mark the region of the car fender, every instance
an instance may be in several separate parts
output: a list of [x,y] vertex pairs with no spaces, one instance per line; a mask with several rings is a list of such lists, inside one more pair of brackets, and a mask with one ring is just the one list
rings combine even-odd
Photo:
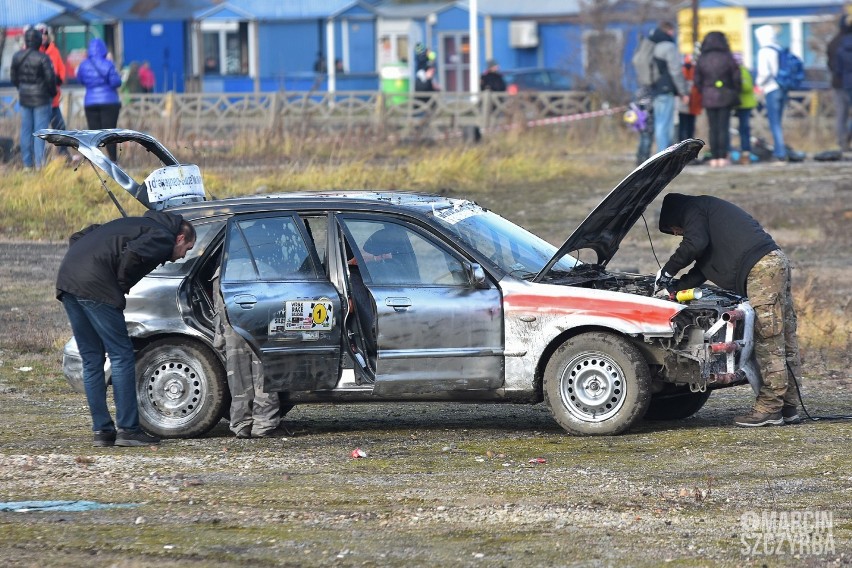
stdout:
[[553,342],[571,330],[585,328],[609,330],[620,335],[666,337],[674,335],[672,319],[684,306],[669,301],[625,293],[564,286],[503,280],[502,284],[504,296],[506,375],[506,390],[526,390],[531,388],[540,361]]

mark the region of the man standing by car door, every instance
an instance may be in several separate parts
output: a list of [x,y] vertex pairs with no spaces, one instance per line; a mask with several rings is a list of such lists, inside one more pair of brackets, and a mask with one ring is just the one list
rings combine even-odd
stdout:
[[[675,291],[692,288],[710,280],[720,287],[748,297],[755,312],[755,354],[763,381],[751,413],[734,417],[736,426],[750,427],[798,423],[796,376],[800,376],[801,364],[796,333],[797,321],[792,299],[790,262],[771,237],[752,216],[733,204],[712,196],[693,196],[671,193],[664,198],[660,214],[659,230],[664,233],[682,236],[683,240],[674,253],[658,273],[654,288],[669,295]],[[673,279],[678,272],[694,263],[693,267],[678,282]]]
[[[119,446],[141,446],[158,444],[160,440],[142,431],[139,424],[136,390],[135,356],[124,318],[125,296],[136,283],[159,265],[183,258],[195,245],[196,234],[192,225],[180,216],[162,211],[149,211],[142,217],[127,217],[114,220],[103,225],[92,225],[71,236],[69,248],[60,266],[57,279],[57,298],[64,304],[82,360],[84,386],[92,420],[94,447]],[[116,419],[114,423],[107,406],[104,366],[105,352],[109,354],[116,411]]]
[[674,41],[674,25],[670,22],[664,21],[650,34],[650,40],[656,44],[653,51],[653,59],[659,73],[654,73],[657,78],[652,86],[654,121],[654,130],[657,152],[664,150],[672,144],[672,138],[674,134],[675,96],[680,97],[683,104],[688,104],[688,88],[681,69],[680,56]]
[[221,288],[221,266],[213,277],[214,308],[215,312],[213,348],[224,351],[228,386],[231,394],[231,404],[229,414],[229,426],[238,439],[279,437],[288,433],[280,425],[282,416],[279,393],[264,391],[264,374],[262,361],[246,340],[235,331],[229,321]]

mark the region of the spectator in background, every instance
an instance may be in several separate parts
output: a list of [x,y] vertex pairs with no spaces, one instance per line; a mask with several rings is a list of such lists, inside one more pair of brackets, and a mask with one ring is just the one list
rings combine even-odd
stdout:
[[728,153],[730,142],[729,130],[731,111],[739,102],[741,83],[740,69],[731,52],[726,36],[720,31],[711,31],[705,37],[701,46],[701,56],[697,64],[695,74],[695,84],[701,93],[702,102],[708,118],[710,150],[711,154],[710,167],[723,167],[729,164]]
[[505,92],[506,90],[506,84],[502,74],[499,70],[499,63],[494,59],[489,59],[487,62],[487,70],[481,75],[480,82],[480,91]]
[[741,89],[739,99],[739,104],[736,106],[735,111],[738,121],[738,130],[740,142],[740,151],[739,164],[743,165],[747,165],[751,164],[751,145],[750,122],[751,112],[757,105],[757,98],[754,92],[753,78],[751,73],[742,61],[742,54],[738,52],[733,55],[739,66],[741,79]]
[[784,164],[787,160],[787,153],[782,126],[783,111],[786,104],[787,93],[780,88],[775,80],[779,67],[779,53],[781,48],[776,42],[776,35],[773,26],[768,24],[759,27],[754,31],[760,47],[757,54],[757,72],[755,80],[756,85],[764,94],[769,127],[773,137],[773,161],[778,164]]
[[42,43],[42,32],[30,27],[24,34],[25,48],[14,54],[10,68],[11,80],[17,89],[21,114],[20,144],[24,169],[39,169],[44,165],[45,141],[32,135],[35,131],[49,127],[51,115],[51,103],[56,93],[56,76],[49,57],[40,51]]
[[131,94],[135,94],[143,92],[139,74],[140,66],[136,61],[132,61],[127,68],[122,71],[122,82],[121,91]]
[[155,76],[148,61],[143,61],[138,70],[138,81],[141,88],[141,92],[146,93],[151,93],[154,91],[155,83]]
[[684,78],[681,71],[680,58],[674,39],[674,26],[671,22],[663,21],[649,36],[651,41],[655,43],[653,54],[654,61],[659,71],[659,77],[652,86],[654,125],[654,133],[658,152],[668,148],[671,144],[674,133],[675,97],[680,97],[684,104],[688,104],[688,92]]
[[[49,127],[55,129],[62,130],[66,130],[66,124],[59,105],[61,96],[60,86],[65,82],[66,76],[65,64],[59,51],[55,45],[51,40],[49,29],[45,23],[38,23],[35,27],[42,35],[42,44],[40,50],[50,58],[56,78],[56,94],[53,98],[51,105],[51,115]],[[57,150],[58,154],[67,160],[71,157],[68,147],[58,145]]]
[[694,83],[695,65],[691,54],[685,54],[682,69],[683,74],[689,94],[688,102],[684,103],[681,98],[678,101],[678,111],[679,115],[678,130],[678,140],[682,141],[690,138],[694,138],[696,117],[701,114],[702,109],[701,96],[700,92]]
[[[103,41],[98,38],[94,38],[89,42],[87,58],[82,61],[77,71],[77,77],[80,83],[85,86],[86,90],[84,101],[84,109],[89,129],[109,129],[116,128],[121,105],[118,90],[122,83],[121,78],[114,65],[107,57],[107,50]],[[107,150],[109,157],[113,162],[117,162],[117,152],[115,143],[107,146]]]
[[[829,43],[827,49],[828,66],[831,73],[831,84],[834,94],[836,117],[836,134],[838,146],[841,152],[848,152],[850,148],[850,139],[852,135],[849,125],[849,109],[852,98],[849,93],[850,89],[844,86],[844,75],[852,75],[852,52],[848,51],[848,46],[852,39],[852,23],[847,16],[843,15],[840,19],[838,32]],[[847,45],[847,50],[843,57],[843,63],[847,68],[845,72],[841,65],[840,56],[842,45]]]

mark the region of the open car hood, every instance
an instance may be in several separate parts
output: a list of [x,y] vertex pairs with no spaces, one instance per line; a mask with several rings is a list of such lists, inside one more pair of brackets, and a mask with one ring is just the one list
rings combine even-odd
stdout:
[[[34,133],[46,141],[57,146],[65,146],[74,148],[94,165],[104,172],[148,209],[160,210],[185,203],[206,200],[200,170],[196,165],[182,164],[158,141],[150,135],[126,129],[92,130],[61,130],[43,129]],[[163,166],[149,174],[142,183],[137,182],[99,150],[106,144],[136,142],[159,159]]]
[[605,266],[615,254],[624,238],[649,205],[689,162],[696,158],[705,142],[690,138],[654,155],[639,166],[611,191],[576,229],[532,281],[541,281],[548,272],[563,256],[574,250],[591,249],[597,254],[597,265]]

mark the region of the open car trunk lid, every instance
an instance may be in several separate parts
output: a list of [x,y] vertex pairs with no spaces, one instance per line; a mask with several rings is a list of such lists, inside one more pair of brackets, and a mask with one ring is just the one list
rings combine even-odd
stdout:
[[[104,172],[148,209],[161,210],[181,204],[206,200],[200,169],[197,165],[182,164],[158,141],[150,135],[127,129],[89,130],[61,130],[43,129],[34,133],[45,141],[58,146],[67,146],[75,149],[93,164]],[[100,150],[104,145],[128,142],[137,143],[155,156],[164,165],[149,174],[142,183],[137,182]]]

